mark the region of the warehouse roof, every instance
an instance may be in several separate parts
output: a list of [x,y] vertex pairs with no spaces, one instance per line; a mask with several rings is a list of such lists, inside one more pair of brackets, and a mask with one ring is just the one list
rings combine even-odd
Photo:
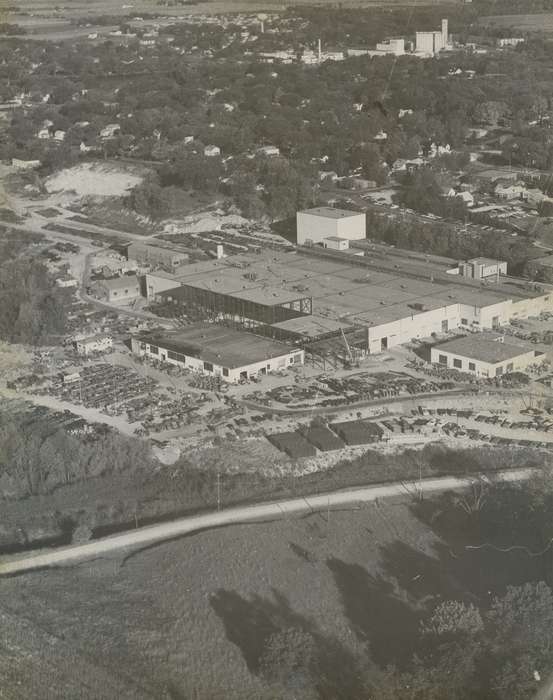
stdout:
[[469,335],[456,338],[437,345],[434,349],[462,356],[471,359],[491,364],[495,364],[515,358],[533,351],[519,346],[504,343],[498,340],[483,336],[475,335]]
[[[174,288],[186,285],[269,305],[276,305],[302,298],[313,298],[313,313],[334,320],[373,326],[412,316],[425,311],[456,304],[465,304],[480,308],[509,300],[531,299],[553,290],[550,286],[502,276],[499,282],[491,284],[447,273],[459,261],[370,244],[363,247],[366,256],[362,257],[326,250],[322,254],[310,249],[294,252],[265,251],[187,265],[174,273],[157,273],[148,276],[174,280]],[[177,297],[179,293],[173,289],[162,294]]]
[[197,324],[175,332],[160,331],[141,334],[135,337],[141,341],[156,345],[161,348],[193,357],[227,368],[238,368],[273,358],[287,355],[296,349],[285,344],[244,331],[240,331],[215,324]]
[[333,219],[340,219],[349,217],[364,216],[363,212],[354,211],[322,206],[313,208],[299,212],[301,214],[306,214]]
[[273,324],[272,327],[300,335],[307,338],[315,338],[325,334],[339,331],[342,328],[347,330],[352,328],[351,324],[346,323],[320,316],[313,315],[301,316]]
[[494,265],[503,262],[502,260],[498,259],[494,259],[486,257],[476,257],[468,260],[467,262],[478,265]]

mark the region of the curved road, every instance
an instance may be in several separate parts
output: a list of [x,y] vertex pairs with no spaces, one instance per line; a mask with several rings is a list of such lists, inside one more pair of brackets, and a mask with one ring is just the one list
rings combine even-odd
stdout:
[[[401,482],[351,489],[281,501],[261,503],[249,506],[238,507],[212,513],[181,518],[171,522],[141,528],[80,545],[71,546],[15,560],[0,562],[0,575],[13,575],[40,568],[49,567],[92,558],[136,546],[165,540],[206,529],[245,522],[271,520],[301,513],[325,510],[331,507],[369,502],[388,497],[413,495],[420,491],[427,493],[467,488],[478,476],[469,477],[440,477],[414,482]],[[519,481],[529,478],[534,471],[530,469],[507,470],[494,474],[494,479],[505,481]]]

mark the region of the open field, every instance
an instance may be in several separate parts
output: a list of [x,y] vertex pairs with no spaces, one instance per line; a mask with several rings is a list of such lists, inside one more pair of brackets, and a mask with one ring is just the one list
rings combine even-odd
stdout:
[[[154,1],[147,2],[141,1],[126,4],[122,3],[114,7],[114,3],[110,0],[70,0],[61,8],[53,7],[49,0],[22,0],[16,4],[24,12],[32,12],[47,17],[55,17],[61,20],[87,15],[117,14],[134,16],[149,12],[164,16],[178,17],[192,14],[238,12],[255,12],[258,8],[269,9],[276,11],[300,5],[336,5],[335,0],[304,0],[300,3],[294,0],[216,0],[183,6],[165,7]],[[344,7],[424,6],[434,4],[454,4],[455,0],[345,0],[339,4]],[[20,15],[12,14],[9,21],[17,20]],[[27,19],[22,15],[22,20]]]
[[58,666],[65,669],[75,659],[84,688],[97,688],[102,680],[107,684],[101,698],[124,697],[111,689],[123,686],[142,698],[189,698],[197,700],[291,700],[295,692],[269,684],[259,673],[260,654],[270,633],[294,626],[312,634],[324,668],[317,697],[350,700],[367,697],[363,687],[362,662],[368,645],[372,662],[381,668],[393,663],[402,668],[417,650],[419,621],[442,599],[467,599],[483,606],[508,583],[517,585],[544,577],[548,562],[519,551],[503,553],[465,548],[489,536],[500,542],[512,533],[490,533],[484,517],[479,525],[445,498],[411,507],[400,500],[375,503],[355,510],[334,511],[264,524],[239,525],[181,538],[121,556],[97,560],[63,570],[37,571],[31,575],[3,580],[4,650],[17,643],[18,654],[12,654],[2,690],[13,700],[31,696],[38,680],[51,687],[50,699],[66,697],[47,665],[35,666],[36,645],[47,637],[56,648]]
[[141,176],[130,173],[130,167],[124,170],[112,166],[108,167],[101,164],[87,163],[63,170],[48,178],[45,183],[48,193],[73,191],[79,196],[121,196],[141,181]]
[[494,27],[510,28],[512,27],[524,32],[532,32],[549,33],[553,32],[553,13],[541,13],[537,14],[496,15],[480,18],[480,23]]

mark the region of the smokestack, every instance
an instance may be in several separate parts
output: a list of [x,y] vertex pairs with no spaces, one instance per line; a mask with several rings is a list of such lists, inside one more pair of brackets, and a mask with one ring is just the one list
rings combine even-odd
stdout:
[[260,22],[260,31],[263,35],[264,31],[264,22],[262,19]]
[[318,40],[318,61],[321,62],[322,58],[322,43],[320,37]]
[[442,19],[441,25],[442,27],[442,44],[444,48],[447,47],[449,38],[448,35],[448,19]]
[[223,245],[221,244],[217,244],[217,248],[216,251],[217,255],[217,259],[221,259],[226,256],[224,256]]

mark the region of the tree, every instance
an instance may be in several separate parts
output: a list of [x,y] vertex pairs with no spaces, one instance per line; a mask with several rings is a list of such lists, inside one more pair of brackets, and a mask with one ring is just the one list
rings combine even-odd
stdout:
[[509,586],[504,596],[495,598],[486,619],[491,627],[491,645],[497,660],[493,685],[501,700],[523,700],[536,691],[540,677],[545,677],[553,665],[553,591],[543,582],[525,584],[519,587]]
[[131,190],[129,197],[129,203],[132,209],[141,215],[146,216],[154,220],[159,220],[166,216],[169,210],[169,201],[163,189],[154,178],[147,178]]
[[476,606],[458,601],[445,601],[437,606],[429,620],[421,625],[422,632],[426,635],[432,635],[436,637],[454,637],[458,635],[466,635],[473,636],[482,632],[484,625],[480,612]]

